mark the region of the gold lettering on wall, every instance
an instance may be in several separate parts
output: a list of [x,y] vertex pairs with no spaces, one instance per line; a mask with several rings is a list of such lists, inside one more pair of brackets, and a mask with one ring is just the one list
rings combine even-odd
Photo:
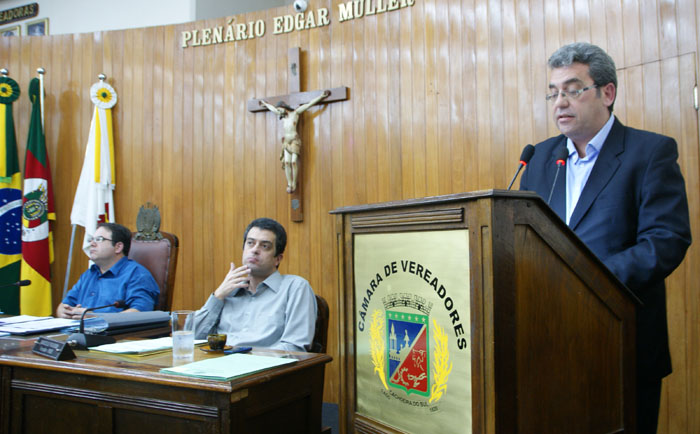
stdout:
[[[263,20],[250,21],[246,23],[233,23],[234,19],[230,19],[224,26],[193,30],[186,30],[181,33],[181,48],[195,47],[259,38],[265,35],[266,25]],[[339,22],[356,19],[412,6],[415,4],[415,0],[353,0],[338,4]],[[315,10],[300,13],[277,16],[272,19],[273,34],[276,35],[328,26],[331,22],[328,8],[320,8]]]

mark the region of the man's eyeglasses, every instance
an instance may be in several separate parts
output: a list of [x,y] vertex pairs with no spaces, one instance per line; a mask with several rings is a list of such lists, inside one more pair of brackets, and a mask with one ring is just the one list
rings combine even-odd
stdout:
[[87,239],[88,243],[92,243],[93,241],[97,243],[100,243],[104,241],[113,241],[110,239],[108,239],[102,236],[92,237],[94,236],[88,235]]
[[546,101],[556,101],[559,96],[572,99],[576,99],[582,95],[585,91],[599,87],[596,85],[592,85],[576,90],[566,90],[568,91],[560,90],[556,90],[551,93],[546,95]]

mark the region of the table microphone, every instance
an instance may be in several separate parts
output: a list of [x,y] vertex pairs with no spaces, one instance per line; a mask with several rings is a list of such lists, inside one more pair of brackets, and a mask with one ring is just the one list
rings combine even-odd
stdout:
[[3,289],[13,287],[17,287],[28,286],[32,284],[31,280],[22,280],[9,284],[7,284],[0,286],[0,289]]
[[124,300],[118,300],[110,304],[103,306],[87,308],[83,312],[80,319],[79,333],[73,333],[67,338],[67,342],[73,347],[80,350],[84,350],[90,347],[117,342],[112,336],[92,334],[84,332],[84,318],[87,312],[108,307],[125,308],[127,307]]
[[533,156],[535,152],[535,146],[529,144],[524,147],[520,157],[520,162],[518,168],[511,181],[507,189],[507,190],[511,190],[513,184],[521,170],[524,167],[528,164],[530,160]]
[[551,200],[558,176],[560,170],[562,166],[566,165],[566,160],[568,157],[568,149],[564,146],[560,146],[555,149],[553,153],[557,167],[554,180],[551,189],[547,203],[549,206]]

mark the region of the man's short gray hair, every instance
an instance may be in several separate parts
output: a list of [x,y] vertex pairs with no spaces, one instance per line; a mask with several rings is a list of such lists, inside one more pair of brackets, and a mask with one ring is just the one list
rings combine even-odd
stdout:
[[[603,50],[599,47],[590,43],[580,42],[576,42],[562,47],[552,54],[548,61],[549,68],[553,69],[570,66],[574,63],[581,63],[589,66],[589,73],[595,85],[602,87],[612,82],[617,90],[618,85],[615,64],[612,58]],[[613,106],[609,108],[612,113]]]

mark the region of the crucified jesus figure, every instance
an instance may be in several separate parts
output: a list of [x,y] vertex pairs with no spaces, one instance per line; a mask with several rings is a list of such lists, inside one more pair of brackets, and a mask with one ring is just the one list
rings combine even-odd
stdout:
[[322,94],[308,102],[294,109],[282,100],[275,107],[262,99],[258,102],[272,112],[277,114],[282,121],[284,133],[282,140],[282,150],[280,158],[287,180],[287,192],[291,193],[296,190],[298,173],[298,168],[297,163],[301,149],[301,139],[297,130],[297,125],[301,114],[309,108],[330,95],[330,91],[325,90]]

